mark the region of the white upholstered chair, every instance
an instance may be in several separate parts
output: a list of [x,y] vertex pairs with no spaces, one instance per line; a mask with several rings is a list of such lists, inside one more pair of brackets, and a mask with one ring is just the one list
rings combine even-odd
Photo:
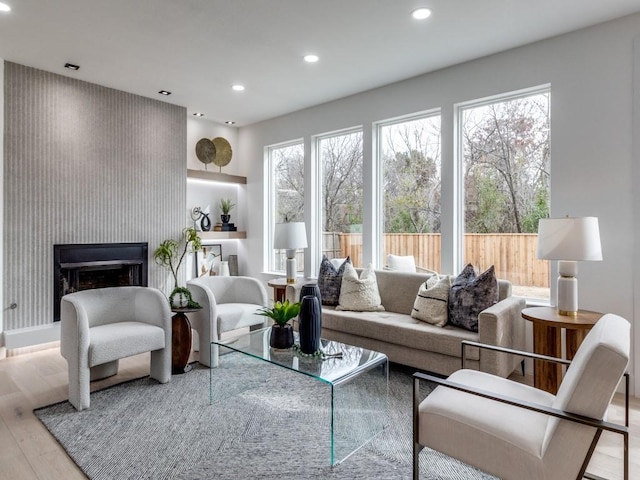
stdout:
[[186,283],[192,294],[193,299],[203,307],[200,311],[192,313],[188,316],[192,327],[198,333],[199,343],[199,362],[205,366],[214,367],[218,366],[219,347],[210,343],[219,339],[222,333],[245,327],[253,329],[260,328],[267,326],[267,318],[255,314],[258,309],[268,305],[268,296],[264,285],[258,280],[250,277],[236,276],[203,276]]
[[[602,431],[606,430],[621,434],[624,440],[624,478],[628,480],[628,377],[625,373],[629,359],[630,345],[630,324],[624,319],[611,313],[601,318],[587,335],[570,364],[556,396],[529,386],[474,370],[461,369],[445,380],[419,373],[414,374],[414,479],[418,479],[419,453],[424,446],[439,451],[505,480],[566,480],[583,478],[589,461]],[[622,376],[626,377],[627,412],[624,426],[606,422],[605,415]],[[421,402],[418,391],[420,380],[432,381],[440,385]],[[532,354],[527,355],[536,358],[550,358]]]
[[167,299],[159,290],[145,287],[125,286],[85,290],[66,295],[61,300],[61,354],[67,360],[69,377],[69,401],[78,411],[90,407],[90,381],[108,377],[117,373],[119,359],[146,352],[151,351],[150,376],[163,384],[171,379],[171,313]]
[[411,255],[405,256],[391,254],[387,254],[385,270],[404,272],[414,272],[431,273],[435,274],[438,272],[422,267],[416,265],[414,256]]

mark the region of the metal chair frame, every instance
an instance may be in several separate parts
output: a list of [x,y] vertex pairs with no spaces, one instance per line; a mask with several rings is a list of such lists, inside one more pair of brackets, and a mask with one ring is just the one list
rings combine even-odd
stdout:
[[[587,467],[595,450],[598,441],[603,431],[610,431],[623,436],[624,448],[623,460],[624,480],[629,480],[629,372],[624,373],[625,383],[625,426],[617,424],[574,414],[535,403],[495,394],[491,392],[474,388],[431,375],[417,372],[413,376],[413,480],[419,480],[419,453],[424,447],[418,443],[418,410],[421,400],[419,396],[419,382],[422,380],[453,389],[521,408],[596,428],[595,434],[576,480],[584,478],[592,480],[604,480],[603,478],[586,472]],[[465,348],[468,346],[492,350],[570,366],[571,362],[569,360],[475,342],[463,340],[461,345],[462,353],[462,368],[465,369]]]

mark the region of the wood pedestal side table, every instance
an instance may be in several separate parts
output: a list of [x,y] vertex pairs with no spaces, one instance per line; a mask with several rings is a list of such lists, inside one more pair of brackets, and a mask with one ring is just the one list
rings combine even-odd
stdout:
[[201,308],[171,308],[175,314],[172,318],[172,374],[182,374],[190,371],[192,367],[188,362],[191,353],[192,339],[192,332],[190,323],[186,315],[188,313],[199,311]]
[[283,277],[284,278],[279,278],[273,279],[268,281],[268,285],[274,289],[274,302],[281,301],[279,302],[284,302],[286,295],[286,289],[287,285],[293,286],[297,283],[287,283],[287,279]]
[[[565,316],[559,314],[557,308],[551,307],[534,307],[522,309],[522,317],[533,323],[533,349],[535,353],[555,357],[562,357],[562,346],[561,339],[562,329],[565,329],[565,345],[566,359],[571,360],[588,332],[603,315],[602,313],[584,310],[579,310],[576,316]],[[556,394],[562,379],[562,365],[534,359],[534,387]]]

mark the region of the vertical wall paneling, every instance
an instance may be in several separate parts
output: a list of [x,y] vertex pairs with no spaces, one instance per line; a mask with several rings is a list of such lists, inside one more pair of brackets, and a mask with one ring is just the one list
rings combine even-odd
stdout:
[[[1,167],[4,163],[4,82],[4,61],[0,58],[0,285],[4,285],[3,251],[3,243],[1,239],[3,235],[3,202],[4,197],[3,193],[4,183],[3,169]],[[2,289],[0,289],[0,316],[0,350],[4,345],[4,338],[2,333],[4,329],[4,306]],[[0,352],[0,359],[3,358],[3,352]]]
[[[186,110],[180,107],[8,62],[5,66],[4,225],[3,237],[5,330],[46,325],[52,323],[53,271],[52,245],[60,243],[147,242],[151,253],[163,238],[177,237],[185,224],[186,178]],[[166,271],[156,266],[150,257],[148,285],[166,290],[171,287]],[[6,306],[14,302],[19,306],[7,311]]]

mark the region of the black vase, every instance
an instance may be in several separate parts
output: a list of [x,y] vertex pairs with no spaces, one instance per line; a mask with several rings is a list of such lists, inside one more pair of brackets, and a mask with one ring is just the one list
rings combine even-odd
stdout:
[[320,345],[321,323],[321,307],[318,298],[312,295],[307,295],[302,298],[301,307],[299,315],[299,331],[300,349],[303,353],[312,354],[319,350]]
[[200,223],[202,231],[210,231],[211,226],[211,222],[209,218],[208,214],[202,213],[202,217]]
[[277,324],[273,324],[271,328],[270,339],[270,346],[277,349],[287,349],[292,347],[294,343],[294,338],[293,329],[291,325],[287,324],[283,326]]
[[223,215],[225,214],[221,215],[221,220],[223,224],[228,224],[230,219],[230,215]]
[[303,285],[300,292],[300,300],[305,296],[311,295],[317,298],[320,305],[322,307],[322,302],[320,289],[316,283],[308,283]]

